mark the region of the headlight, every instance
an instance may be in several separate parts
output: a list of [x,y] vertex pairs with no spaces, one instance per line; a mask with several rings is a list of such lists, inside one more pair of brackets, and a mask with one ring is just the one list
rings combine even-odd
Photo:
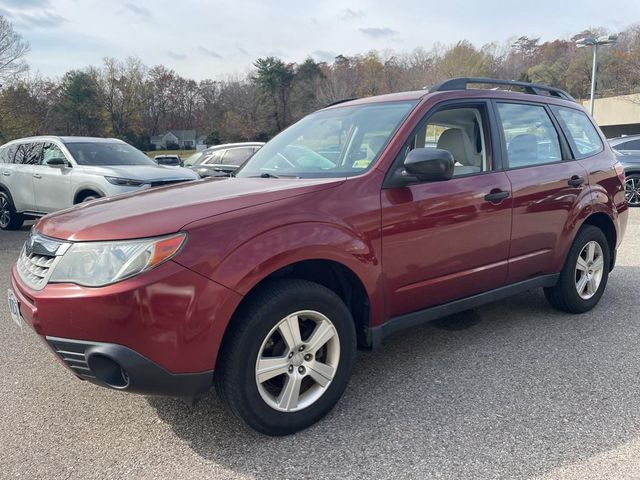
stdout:
[[103,286],[117,282],[149,270],[166,261],[178,253],[185,241],[187,235],[183,233],[171,236],[137,240],[98,242],[80,242],[72,244],[59,261],[48,282],[68,282],[90,287]]
[[145,184],[145,182],[141,180],[131,179],[116,177],[105,176],[105,179],[110,183],[114,185],[121,186],[141,186]]

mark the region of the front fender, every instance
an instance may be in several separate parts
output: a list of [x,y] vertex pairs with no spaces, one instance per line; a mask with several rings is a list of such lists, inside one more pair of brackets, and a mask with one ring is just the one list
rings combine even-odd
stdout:
[[372,245],[344,227],[321,222],[309,222],[283,226],[263,233],[243,243],[224,258],[213,271],[211,277],[241,294],[246,294],[261,280],[270,274],[284,267],[300,261],[321,259],[334,261],[343,265],[353,271],[360,279],[368,292],[375,291],[380,275],[380,264]]

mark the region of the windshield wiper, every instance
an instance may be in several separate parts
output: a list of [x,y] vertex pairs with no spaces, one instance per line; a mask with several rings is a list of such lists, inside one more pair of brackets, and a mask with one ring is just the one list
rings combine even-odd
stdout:
[[279,178],[278,176],[270,173],[265,173],[267,172],[263,173],[258,177],[263,178]]

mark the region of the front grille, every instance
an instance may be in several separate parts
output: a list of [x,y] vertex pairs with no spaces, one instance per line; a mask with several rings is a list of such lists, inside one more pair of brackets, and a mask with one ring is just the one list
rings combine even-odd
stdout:
[[55,256],[42,255],[33,253],[28,255],[25,248],[23,248],[17,263],[17,270],[22,280],[31,288],[35,290],[40,290],[45,286],[51,273],[52,267],[57,257]]
[[79,377],[89,380],[93,380],[96,378],[91,371],[86,360],[85,353],[86,348],[91,345],[80,342],[70,342],[47,337],[48,343],[69,368],[73,370]]
[[182,183],[186,181],[188,181],[180,179],[182,180],[175,180],[157,181],[151,182],[151,187],[155,187],[166,186],[178,183]]
[[31,234],[29,238],[25,243],[18,260],[16,266],[19,277],[25,282],[27,286],[34,290],[40,290],[44,288],[48,281],[58,261],[70,246],[70,244],[54,239],[40,235],[32,228]]

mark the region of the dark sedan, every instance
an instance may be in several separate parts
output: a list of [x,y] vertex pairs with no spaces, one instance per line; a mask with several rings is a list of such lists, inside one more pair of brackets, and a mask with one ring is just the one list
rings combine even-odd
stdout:
[[203,177],[228,175],[232,173],[258,150],[265,144],[261,142],[246,142],[244,143],[237,143],[217,145],[195,154],[185,160],[184,166],[190,168]]
[[614,149],[617,155],[618,159],[624,166],[626,176],[625,187],[626,198],[629,205],[635,207],[640,206],[640,152],[631,153],[633,152],[623,153]]

